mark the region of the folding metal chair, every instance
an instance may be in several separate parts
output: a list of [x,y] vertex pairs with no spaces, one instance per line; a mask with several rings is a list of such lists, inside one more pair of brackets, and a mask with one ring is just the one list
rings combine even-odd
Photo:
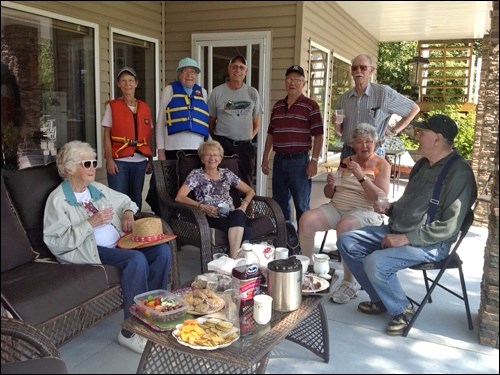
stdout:
[[[420,303],[408,297],[411,302],[418,307],[403,334],[404,338],[407,336],[427,302],[432,303],[431,295],[437,286],[443,289],[464,301],[469,330],[473,330],[473,326],[462,267],[462,261],[457,252],[459,247],[469,230],[474,220],[474,211],[470,209],[465,218],[461,226],[460,234],[457,240],[454,244],[450,253],[445,259],[439,262],[423,263],[410,267],[412,270],[422,270],[427,293]],[[451,269],[457,269],[458,267],[459,272],[462,294],[460,294],[448,288],[440,283],[442,277],[446,270]],[[434,280],[430,278],[426,271],[431,270],[440,270]]]

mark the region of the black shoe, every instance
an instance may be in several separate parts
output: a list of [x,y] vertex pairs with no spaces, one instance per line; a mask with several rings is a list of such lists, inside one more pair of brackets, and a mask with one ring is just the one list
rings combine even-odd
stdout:
[[361,302],[358,306],[358,311],[359,311],[366,314],[375,315],[383,313],[387,311],[386,307],[384,305],[381,301],[375,302],[367,301],[365,302]]
[[393,317],[393,318],[388,324],[386,328],[386,333],[390,335],[402,335],[404,331],[408,326],[414,314],[413,308],[412,304],[406,308],[404,313],[399,314]]
[[408,326],[409,324],[409,320],[406,315],[407,314],[402,313],[395,316],[388,324],[386,328],[386,332],[387,334],[396,336],[398,335],[402,335],[404,331]]

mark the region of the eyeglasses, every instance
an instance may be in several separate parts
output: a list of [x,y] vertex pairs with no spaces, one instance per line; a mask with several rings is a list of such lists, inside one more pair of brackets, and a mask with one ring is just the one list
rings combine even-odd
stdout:
[[96,168],[97,168],[97,160],[84,160],[80,162],[85,169]]
[[198,73],[195,70],[191,69],[183,69],[181,72],[181,74],[188,75],[195,75]]
[[361,146],[364,145],[370,146],[375,143],[374,142],[373,140],[369,140],[365,141],[355,141],[354,144],[357,145]]
[[304,79],[298,79],[286,78],[286,82],[290,84],[290,83],[294,83],[295,84],[304,82]]
[[352,65],[351,67],[351,71],[357,71],[359,69],[364,72],[365,71],[370,67],[372,66],[362,65]]
[[204,157],[207,158],[219,158],[222,156],[219,154],[205,154]]

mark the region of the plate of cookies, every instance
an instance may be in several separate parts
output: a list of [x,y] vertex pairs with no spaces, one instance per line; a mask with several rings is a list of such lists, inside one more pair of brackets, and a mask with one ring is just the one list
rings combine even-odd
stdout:
[[219,311],[223,309],[225,305],[224,299],[218,295],[211,289],[194,289],[190,291],[187,291],[181,295],[182,299],[187,302],[189,306],[187,312],[191,314],[200,316],[214,313]]
[[178,324],[172,334],[181,345],[189,346],[194,349],[205,350],[213,350],[226,347],[239,339],[240,335],[240,330],[230,322],[219,318],[210,318],[200,317],[196,319],[187,319],[182,324]]

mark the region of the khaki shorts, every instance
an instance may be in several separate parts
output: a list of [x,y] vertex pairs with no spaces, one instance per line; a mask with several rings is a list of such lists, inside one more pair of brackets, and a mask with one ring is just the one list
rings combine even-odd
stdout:
[[371,210],[360,208],[349,210],[342,210],[338,209],[331,203],[326,203],[319,207],[325,215],[331,228],[336,228],[337,223],[345,216],[352,216],[356,218],[359,222],[361,227],[372,225],[378,225],[382,224],[383,220],[383,216],[382,215]]

